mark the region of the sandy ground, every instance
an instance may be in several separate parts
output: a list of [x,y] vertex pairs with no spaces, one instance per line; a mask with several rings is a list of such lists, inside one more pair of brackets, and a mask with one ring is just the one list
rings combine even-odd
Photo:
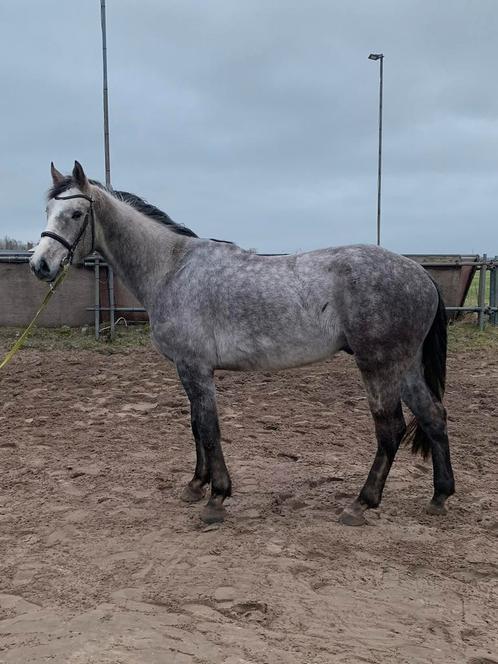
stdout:
[[469,351],[451,357],[447,405],[458,492],[445,519],[426,516],[423,509],[431,494],[431,467],[402,449],[389,480],[381,510],[369,513],[369,527],[349,528],[336,523],[340,508],[355,495],[365,478],[374,454],[373,429],[353,359],[342,355],[328,363],[277,374],[219,374],[218,382],[224,449],[234,482],[234,496],[228,503],[228,519],[222,527],[205,528],[198,519],[199,507],[182,504],[177,498],[195,463],[186,400],[172,368],[150,348],[108,356],[93,351],[25,351],[0,375],[0,453],[2,473],[0,496],[0,663],[191,664],[460,663],[485,664],[498,661],[498,403],[498,357],[493,352]]

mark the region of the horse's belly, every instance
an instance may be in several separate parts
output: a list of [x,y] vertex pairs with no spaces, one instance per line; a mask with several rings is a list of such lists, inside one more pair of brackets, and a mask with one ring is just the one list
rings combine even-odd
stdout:
[[341,349],[342,343],[338,336],[326,338],[322,335],[311,335],[293,339],[285,338],[268,339],[260,336],[250,339],[240,339],[235,343],[225,345],[218,344],[219,369],[250,370],[275,370],[305,365],[326,359]]

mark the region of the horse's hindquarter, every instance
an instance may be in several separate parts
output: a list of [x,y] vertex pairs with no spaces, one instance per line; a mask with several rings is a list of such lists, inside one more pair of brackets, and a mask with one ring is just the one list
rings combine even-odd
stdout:
[[342,248],[334,255],[333,268],[340,295],[338,302],[339,315],[344,322],[344,330],[348,343],[358,359],[381,361],[388,351],[391,359],[398,359],[414,353],[421,345],[432,323],[437,308],[438,296],[436,288],[423,268],[412,260],[377,247],[360,245]]
[[168,328],[161,336],[177,347],[179,353],[191,353],[216,368],[243,369],[275,369],[307,364],[330,356],[343,345],[342,328],[334,298],[333,275],[330,269],[330,249],[292,256],[261,256],[243,251],[234,246],[207,243],[194,251],[167,289],[161,325]]

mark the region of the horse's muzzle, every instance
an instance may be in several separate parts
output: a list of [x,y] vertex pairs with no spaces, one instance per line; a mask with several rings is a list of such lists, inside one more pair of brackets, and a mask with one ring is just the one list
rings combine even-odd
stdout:
[[30,263],[30,267],[32,271],[38,279],[45,281],[53,281],[56,275],[49,265],[45,258],[42,257],[38,259],[31,258]]

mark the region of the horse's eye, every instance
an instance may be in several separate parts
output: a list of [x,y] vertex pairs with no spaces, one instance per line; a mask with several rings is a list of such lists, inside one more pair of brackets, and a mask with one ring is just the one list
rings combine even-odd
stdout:
[[77,210],[73,212],[72,217],[73,219],[77,219],[81,217],[82,216],[82,212],[78,210]]

